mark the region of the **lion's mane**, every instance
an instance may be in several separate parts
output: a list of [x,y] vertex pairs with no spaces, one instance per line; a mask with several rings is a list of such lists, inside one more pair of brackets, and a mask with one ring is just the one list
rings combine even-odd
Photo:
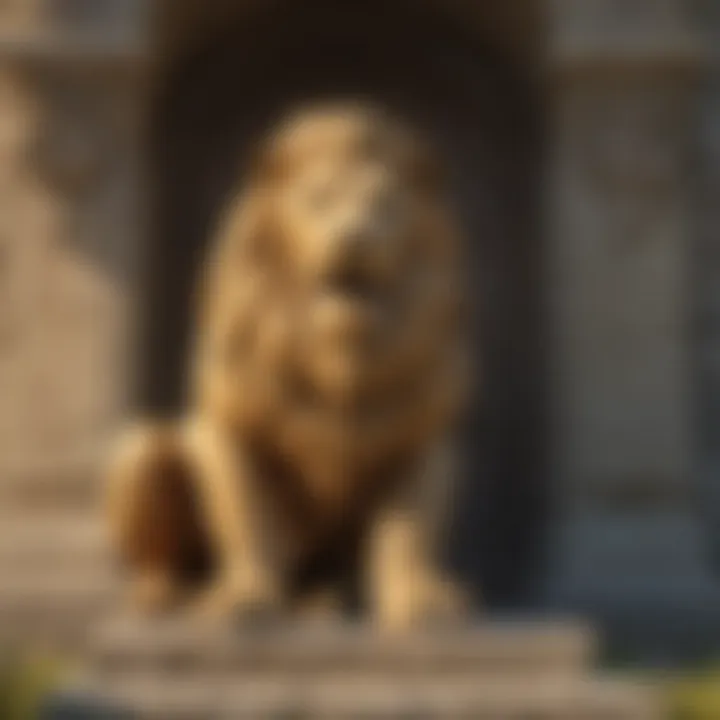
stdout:
[[276,241],[273,207],[272,168],[281,162],[287,135],[282,129],[260,150],[246,190],[229,204],[203,282],[195,380],[196,402],[207,412],[220,417],[246,440],[284,468],[317,505],[340,500],[351,508],[377,484],[386,487],[389,474],[405,475],[414,458],[456,417],[466,393],[467,355],[463,339],[463,289],[459,256],[459,238],[435,157],[420,137],[377,111],[362,110],[363,119],[393,141],[386,146],[395,149],[384,161],[401,165],[409,191],[422,194],[416,203],[419,252],[411,253],[412,260],[395,279],[393,299],[382,311],[383,338],[350,378],[341,378],[322,387],[305,387],[297,371],[300,363],[324,363],[311,343],[303,343],[307,309],[294,297],[285,280],[288,257],[278,257],[284,246]]

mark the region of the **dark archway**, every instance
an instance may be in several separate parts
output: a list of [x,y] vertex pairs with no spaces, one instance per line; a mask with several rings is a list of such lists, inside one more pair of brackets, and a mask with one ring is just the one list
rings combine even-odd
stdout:
[[487,603],[506,607],[529,599],[542,558],[545,480],[542,364],[539,289],[541,247],[538,235],[539,168],[541,110],[530,81],[507,62],[486,51],[476,38],[437,9],[414,0],[384,3],[367,0],[276,3],[272,10],[257,12],[215,38],[203,51],[175,63],[159,98],[151,142],[155,195],[153,243],[149,255],[143,355],[147,358],[141,391],[143,409],[158,413],[175,412],[182,402],[190,291],[220,207],[237,178],[250,145],[272,120],[297,102],[328,95],[364,96],[385,104],[426,129],[447,157],[460,211],[471,238],[468,267],[477,300],[475,322],[484,383],[466,428],[466,471],[451,550],[451,561],[481,589]]

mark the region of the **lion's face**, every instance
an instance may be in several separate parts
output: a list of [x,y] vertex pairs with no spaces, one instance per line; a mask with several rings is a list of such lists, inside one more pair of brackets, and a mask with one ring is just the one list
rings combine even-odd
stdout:
[[316,348],[323,347],[330,354],[358,357],[363,350],[370,350],[382,331],[383,324],[401,303],[403,290],[414,269],[432,261],[428,253],[426,197],[419,149],[393,127],[366,112],[338,111],[306,115],[282,130],[274,146],[274,179],[270,189],[272,210],[286,282],[303,314],[306,333]]
[[[295,158],[278,196],[277,210],[286,235],[292,238],[288,252],[299,279],[311,286],[350,301],[369,300],[391,283],[402,265],[403,256],[410,243],[411,215],[407,197],[396,167],[384,157],[374,156],[368,138],[362,137],[362,128],[339,123],[323,132],[324,138],[298,138]],[[309,128],[314,136],[320,128]]]

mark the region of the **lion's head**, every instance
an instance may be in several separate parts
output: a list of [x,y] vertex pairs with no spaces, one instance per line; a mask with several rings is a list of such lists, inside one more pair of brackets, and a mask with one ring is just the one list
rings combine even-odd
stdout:
[[[429,402],[436,390],[445,395],[459,339],[459,310],[462,291],[458,269],[458,239],[448,206],[439,162],[423,139],[394,119],[375,109],[350,105],[312,107],[293,116],[274,131],[260,149],[243,194],[230,204],[209,283],[210,301],[203,322],[211,348],[227,376],[236,379],[242,408],[279,407],[285,416],[290,408],[312,408],[312,417],[397,420],[393,413]],[[225,399],[233,395],[227,382],[218,382],[216,365],[214,386]]]

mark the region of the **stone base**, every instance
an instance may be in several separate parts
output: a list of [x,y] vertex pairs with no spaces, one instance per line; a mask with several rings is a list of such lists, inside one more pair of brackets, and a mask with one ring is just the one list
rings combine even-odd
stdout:
[[691,516],[680,512],[668,511],[660,513],[599,513],[580,515],[566,524],[558,538],[555,571],[550,577],[545,598],[548,606],[556,612],[574,612],[590,617],[600,626],[610,654],[647,663],[669,664],[705,658],[716,651],[720,641],[720,582],[712,574],[706,545],[699,525]]
[[595,645],[593,635],[582,625],[560,622],[503,622],[393,638],[381,637],[360,626],[273,628],[239,634],[198,628],[179,622],[154,623],[125,621],[111,623],[98,632],[91,659],[89,673],[71,694],[56,698],[43,717],[49,720],[90,717],[110,720],[130,718],[196,719],[286,717],[330,718],[357,717],[489,718],[498,720],[534,717],[550,720],[651,720],[662,717],[652,688],[587,676]]

